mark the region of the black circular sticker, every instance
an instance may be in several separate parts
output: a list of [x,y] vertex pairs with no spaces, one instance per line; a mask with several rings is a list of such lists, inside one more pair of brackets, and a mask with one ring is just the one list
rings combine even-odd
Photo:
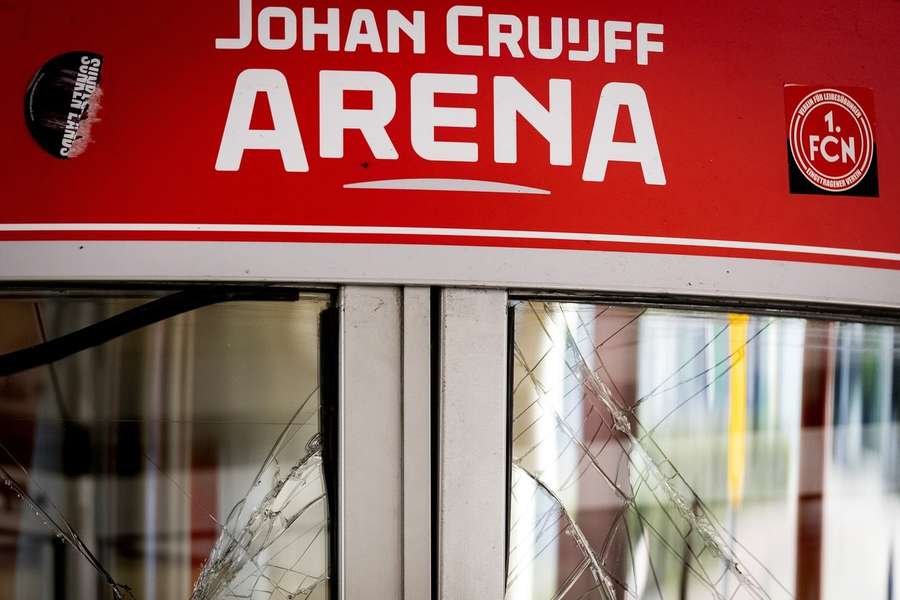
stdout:
[[78,51],[64,54],[51,59],[36,73],[29,86],[25,98],[25,117],[27,126],[34,140],[51,155],[60,159],[76,158],[84,152],[91,140],[91,128],[97,120],[101,97],[100,82],[103,59],[101,55],[92,52]]

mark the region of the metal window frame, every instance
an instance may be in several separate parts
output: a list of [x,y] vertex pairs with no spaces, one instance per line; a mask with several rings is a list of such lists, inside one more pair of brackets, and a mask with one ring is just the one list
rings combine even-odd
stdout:
[[[456,600],[471,598],[501,600],[505,596],[508,470],[507,434],[508,340],[508,295],[505,291],[467,288],[397,288],[347,286],[340,289],[341,345],[339,533],[341,547],[337,577],[341,600],[385,598]],[[377,495],[378,504],[357,502],[361,493]],[[372,452],[372,431],[381,431],[377,452]]]
[[[286,284],[299,290],[332,293],[338,316],[338,436],[337,561],[333,568],[336,599],[355,600],[378,598],[453,600],[472,598],[500,600],[505,596],[508,488],[508,381],[509,305],[516,300],[547,300],[654,306],[692,310],[734,310],[787,316],[900,324],[900,312],[890,307],[817,304],[739,298],[558,291],[348,285],[332,288]],[[9,293],[79,288],[71,283],[29,284],[25,290],[8,289]],[[129,284],[110,282],[84,286],[84,293],[94,293],[108,286],[124,290]],[[136,288],[162,289],[160,285],[135,284]]]
[[439,433],[438,497],[436,599],[443,600],[479,599],[500,600],[504,597],[506,579],[507,447],[507,317],[508,297],[506,291],[447,288],[440,292]]
[[368,600],[375,598],[422,600],[431,596],[431,450],[430,293],[427,288],[345,286],[339,289],[340,337],[338,488],[338,563],[334,570],[339,600]]
[[[90,284],[52,283],[0,287],[8,297],[42,296],[53,297],[146,297],[149,303],[134,311],[138,318],[114,317],[111,322],[123,321],[119,335],[181,312],[224,301],[297,299],[305,293],[330,295],[332,308],[323,313],[323,335],[334,335],[323,347],[328,370],[335,366],[337,417],[324,416],[335,426],[337,490],[333,557],[333,599],[368,600],[373,597],[423,600],[431,595],[432,579],[431,339],[430,288],[344,286],[329,290],[322,287],[218,284],[152,284],[107,282]],[[331,386],[331,373],[322,369],[323,386]],[[114,325],[103,323],[87,328],[107,330]],[[76,353],[82,347],[75,343],[71,351]],[[152,312],[153,301],[162,308]]]
[[439,321],[438,416],[437,520],[435,600],[457,600],[467,598],[503,599],[505,595],[509,458],[508,437],[509,336],[513,335],[508,309],[517,301],[538,300],[654,307],[691,311],[735,311],[784,317],[900,325],[900,312],[888,307],[796,302],[767,299],[754,300],[709,296],[685,296],[662,294],[599,293],[517,289],[507,291],[466,288],[442,288],[437,317]]

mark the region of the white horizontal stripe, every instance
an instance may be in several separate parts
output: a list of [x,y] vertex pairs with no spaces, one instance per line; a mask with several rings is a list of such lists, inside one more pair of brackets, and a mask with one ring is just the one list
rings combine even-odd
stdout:
[[80,239],[69,241],[30,241],[0,242],[0,282],[126,281],[293,282],[308,284],[344,284],[479,287],[537,290],[566,290],[711,296],[890,307],[900,311],[900,270],[780,260],[772,258],[727,258],[642,252],[543,249],[417,244],[414,248],[387,240],[383,243],[326,242],[306,243],[287,242],[95,241]]
[[514,239],[577,241],[682,246],[798,253],[896,261],[900,261],[900,254],[877,251],[773,243],[691,238],[562,232],[549,232],[517,230],[408,227],[352,226],[283,225],[231,224],[71,223],[23,223],[19,224],[0,224],[0,232],[52,232],[56,231],[85,232],[107,231],[112,232],[188,232],[323,234],[368,235],[400,235],[501,238]]
[[484,192],[518,194],[526,194],[549,195],[551,191],[542,189],[500,182],[479,180],[438,178],[409,178],[403,179],[378,180],[345,184],[343,188],[350,189],[408,190],[413,191],[448,191],[471,192]]

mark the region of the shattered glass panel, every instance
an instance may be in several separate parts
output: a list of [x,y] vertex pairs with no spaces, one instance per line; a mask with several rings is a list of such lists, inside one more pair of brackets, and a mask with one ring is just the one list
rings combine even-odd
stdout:
[[515,305],[511,475],[507,596],[508,600],[605,599],[697,599],[878,598],[897,599],[897,546],[900,528],[900,328],[763,316],[549,302],[522,302]]
[[[330,532],[320,393],[319,320],[329,297],[309,294],[297,302],[233,302],[199,308],[123,335],[50,364],[0,377],[0,590],[0,597],[21,600],[182,599],[323,600],[329,597]],[[153,298],[60,297],[0,300],[0,355],[56,339],[148,302]]]

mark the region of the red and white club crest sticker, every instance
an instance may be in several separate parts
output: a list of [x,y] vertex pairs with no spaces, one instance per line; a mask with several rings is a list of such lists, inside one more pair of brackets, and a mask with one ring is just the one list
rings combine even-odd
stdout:
[[796,104],[791,115],[788,130],[790,150],[797,168],[810,184],[821,190],[835,193],[846,192],[864,181],[873,163],[874,149],[874,138],[872,124],[863,105],[846,91],[829,88],[819,88],[804,95]]

